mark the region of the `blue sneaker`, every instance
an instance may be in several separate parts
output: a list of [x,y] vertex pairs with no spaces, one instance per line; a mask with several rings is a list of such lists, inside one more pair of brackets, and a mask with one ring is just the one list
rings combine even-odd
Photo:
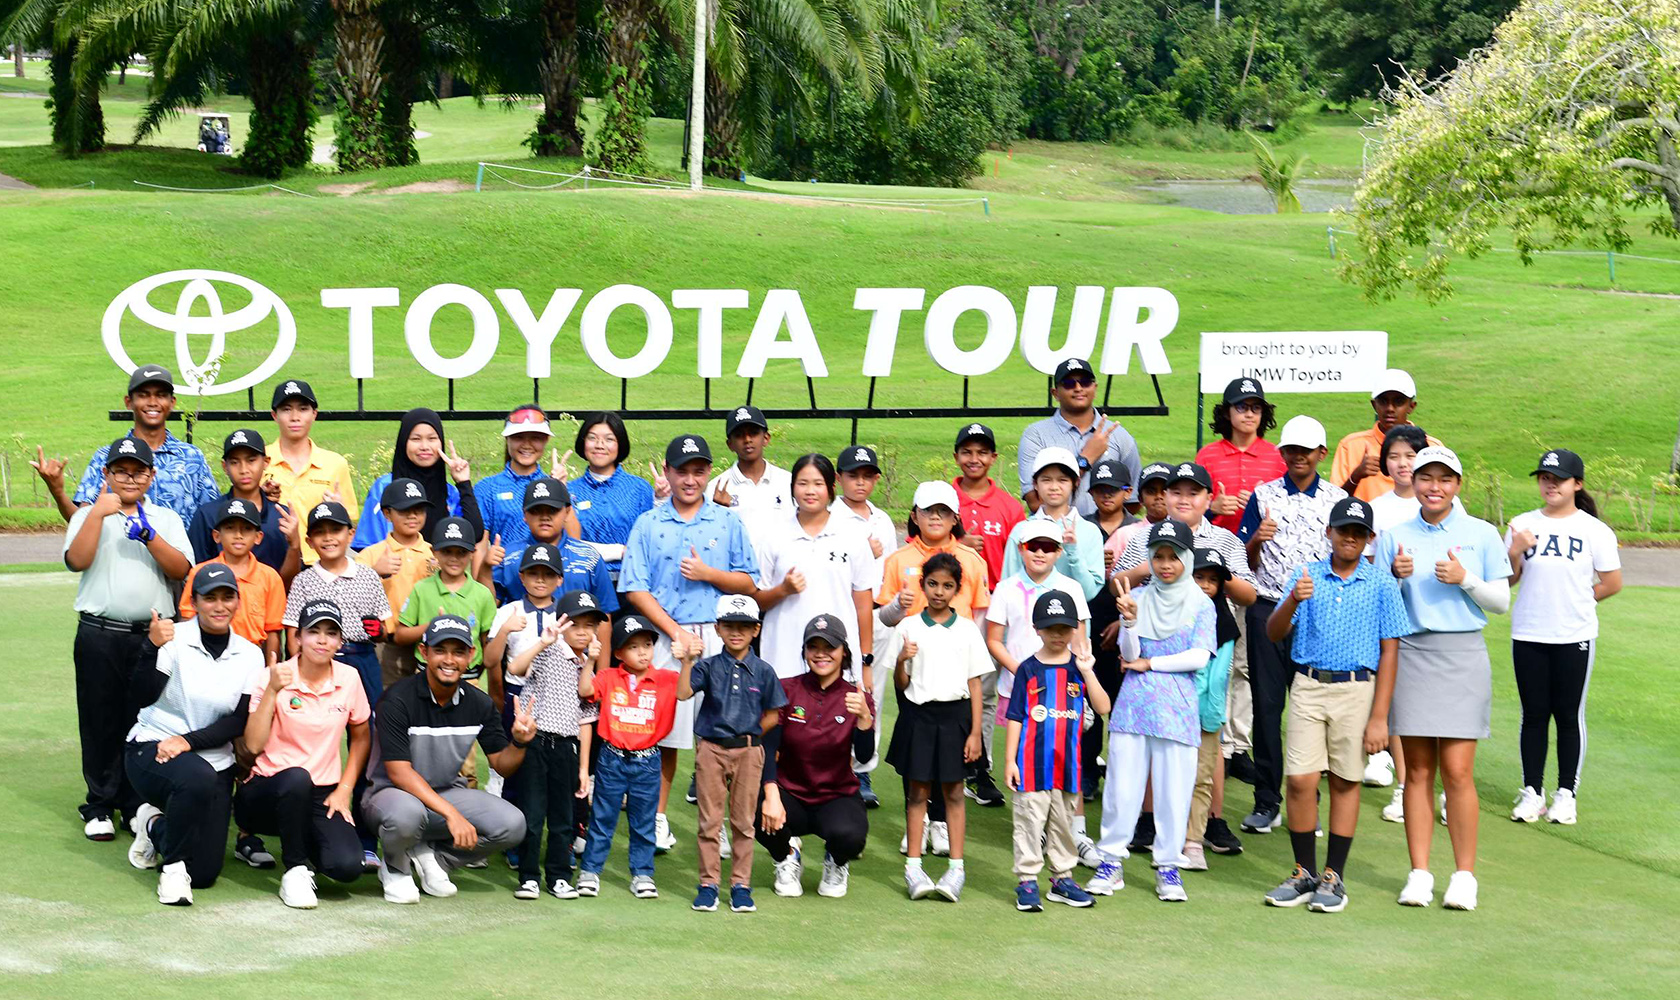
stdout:
[[756,912],[756,908],[750,887],[743,885],[733,885],[731,891],[731,898],[730,907],[732,911],[737,913]]
[[1016,910],[1023,912],[1041,912],[1042,906],[1038,884],[1035,879],[1024,879],[1018,882],[1016,889]]
[[716,911],[718,905],[719,893],[718,886],[703,884],[698,887],[697,893],[691,905],[694,911],[710,912]]
[[1071,876],[1052,880],[1049,897],[1052,901],[1062,903],[1077,908],[1091,907],[1094,903],[1093,897],[1075,883]]
[[880,807],[880,798],[872,791],[871,775],[867,772],[857,772],[856,776],[859,782],[859,796],[867,809],[875,809]]

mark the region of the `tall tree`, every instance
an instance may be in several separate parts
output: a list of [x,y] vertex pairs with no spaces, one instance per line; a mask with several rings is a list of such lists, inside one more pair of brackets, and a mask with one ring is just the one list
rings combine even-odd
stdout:
[[603,6],[608,78],[600,103],[600,119],[589,148],[589,160],[607,169],[632,174],[645,174],[651,171],[646,145],[646,120],[649,112],[650,98],[646,88],[647,42],[652,20],[656,13],[662,13],[661,0],[606,0]]
[[331,0],[336,17],[334,66],[338,99],[338,112],[335,123],[335,158],[340,171],[347,172],[384,167],[388,159],[384,131],[380,118],[380,105],[386,83],[384,63],[385,29],[377,10],[380,0]]
[[115,59],[101,67],[98,76],[79,83],[74,70],[81,39],[76,20],[59,16],[69,4],[68,0],[0,0],[0,40],[49,49],[49,108],[53,144],[67,156],[102,149],[105,131],[100,95],[104,82],[104,71],[115,64]]
[[1326,90],[1339,101],[1380,93],[1386,78],[1401,72],[1429,78],[1451,69],[1458,60],[1489,41],[1494,29],[1514,8],[1518,0],[1289,0],[1288,7],[1326,79]]
[[529,143],[535,155],[542,157],[583,155],[584,137],[580,122],[581,102],[578,0],[541,0],[537,14],[541,41],[538,70],[543,106]]

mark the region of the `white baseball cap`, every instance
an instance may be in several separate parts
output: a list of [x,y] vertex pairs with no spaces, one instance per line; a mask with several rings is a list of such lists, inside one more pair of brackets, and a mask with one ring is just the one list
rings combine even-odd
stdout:
[[1462,464],[1454,451],[1442,445],[1430,445],[1418,452],[1413,462],[1413,469],[1414,475],[1428,464],[1439,464],[1443,465],[1462,478],[1463,472]]
[[960,501],[952,483],[941,481],[921,482],[916,488],[913,499],[913,507],[921,509],[927,509],[937,506],[945,506],[955,513],[959,513],[961,509]]
[[1018,544],[1037,539],[1045,539],[1054,541],[1058,544],[1062,544],[1063,532],[1061,526],[1051,518],[1034,516],[1025,520],[1018,529],[1020,533],[1016,540]]
[[1043,447],[1035,456],[1031,469],[1031,476],[1035,476],[1046,467],[1057,465],[1067,468],[1074,479],[1078,479],[1080,471],[1077,459],[1071,450],[1057,446]]
[[1282,429],[1277,443],[1278,447],[1295,446],[1310,450],[1327,446],[1326,432],[1321,423],[1312,417],[1305,415],[1296,415],[1287,421]]
[[1395,368],[1390,368],[1382,372],[1372,387],[1371,398],[1374,399],[1386,392],[1391,391],[1399,392],[1409,398],[1415,398],[1417,394],[1414,380],[1406,371]]

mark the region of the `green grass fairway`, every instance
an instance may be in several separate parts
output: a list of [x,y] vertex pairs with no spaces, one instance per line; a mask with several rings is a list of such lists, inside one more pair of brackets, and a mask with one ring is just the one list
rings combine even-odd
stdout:
[[[694,914],[686,906],[694,881],[693,810],[679,803],[671,809],[680,847],[659,861],[660,901],[631,899],[622,845],[614,847],[598,900],[516,902],[506,867],[459,874],[460,896],[404,908],[382,903],[375,879],[324,889],[318,911],[287,911],[276,898],[277,876],[235,864],[188,909],[165,909],[154,902],[154,876],[128,867],[123,845],[86,843],[74,810],[81,794],[71,679],[71,576],[0,575],[0,640],[35,653],[0,697],[0,835],[8,845],[5,888],[0,891],[0,995],[21,998],[110,997],[142,989],[146,997],[407,995],[470,996],[904,996],[968,998],[1027,988],[1033,996],[1239,996],[1261,985],[1338,997],[1673,997],[1680,972],[1672,931],[1680,905],[1680,840],[1671,821],[1680,786],[1680,739],[1668,718],[1679,673],[1670,659],[1648,655],[1667,641],[1679,592],[1636,588],[1606,603],[1578,827],[1519,826],[1504,819],[1516,780],[1516,706],[1503,620],[1488,632],[1495,665],[1494,737],[1482,745],[1481,909],[1474,913],[1403,909],[1393,902],[1407,868],[1400,827],[1376,818],[1387,791],[1368,791],[1350,867],[1350,908],[1338,917],[1265,909],[1259,897],[1287,872],[1288,844],[1281,834],[1247,837],[1243,856],[1210,859],[1212,871],[1185,875],[1191,902],[1177,907],[1155,901],[1144,861],[1131,861],[1129,888],[1089,910],[1023,915],[1013,911],[1008,810],[970,809],[969,886],[960,905],[905,900],[895,846],[903,828],[896,782],[887,768],[867,854],[855,864],[848,899],[779,899],[769,892],[769,863],[758,852],[758,914]],[[1432,865],[1441,888],[1452,865],[1444,831],[1438,828]],[[1234,821],[1250,808],[1246,786],[1235,785],[1225,811]]]

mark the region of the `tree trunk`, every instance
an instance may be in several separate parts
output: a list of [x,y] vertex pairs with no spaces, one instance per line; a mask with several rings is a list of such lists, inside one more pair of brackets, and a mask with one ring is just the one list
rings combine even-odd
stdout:
[[383,64],[384,29],[368,0],[335,0],[337,49],[334,66],[339,90],[338,113],[335,128],[336,162],[341,173],[385,167],[387,159],[379,117],[380,99],[385,83]]
[[448,70],[440,70],[438,75],[437,96],[440,100],[454,97],[454,77]]
[[536,157],[581,156],[584,149],[584,137],[579,121],[581,106],[579,75],[579,49],[577,33],[577,0],[547,0],[541,9],[542,53],[538,68],[544,106],[529,142]]
[[103,147],[104,125],[99,93],[102,78],[84,88],[77,88],[72,69],[78,46],[74,39],[62,49],[53,49],[48,66],[51,77],[49,103],[53,142],[64,155],[73,156],[83,152],[97,151]]
[[388,15],[383,21],[385,32],[383,64],[386,74],[386,82],[381,101],[381,123],[388,164],[400,166],[414,165],[419,162],[413,126],[413,105],[415,100],[423,98],[421,72],[424,59],[424,43],[420,27],[400,5],[385,5],[379,9]]
[[313,154],[312,130],[317,116],[313,105],[315,45],[303,42],[290,29],[254,34],[248,50],[247,72],[252,110],[240,158],[242,170],[269,178],[280,177],[285,169],[309,164]]
[[19,42],[13,46],[13,53],[15,76],[22,79],[25,75],[25,52],[23,43]]
[[126,85],[126,74],[129,64],[129,59],[125,58],[119,65],[119,77],[117,82],[119,86]]
[[737,113],[735,95],[708,64],[706,72],[706,106],[704,172],[710,176],[736,180],[745,170],[744,157],[740,147],[742,124]]
[[1671,221],[1676,230],[1680,232],[1680,184],[1676,184],[1676,178],[1680,176],[1680,156],[1677,156],[1672,135],[1664,129],[1659,128],[1655,130],[1655,145],[1659,162],[1667,171],[1666,175],[1658,178],[1656,184],[1663,196],[1671,215]]
[[645,40],[649,16],[642,0],[609,0],[606,43],[609,62],[608,88],[600,104],[602,119],[597,128],[592,146],[592,162],[608,170],[632,174],[645,174],[651,169],[646,150],[647,99],[644,81],[646,62]]

